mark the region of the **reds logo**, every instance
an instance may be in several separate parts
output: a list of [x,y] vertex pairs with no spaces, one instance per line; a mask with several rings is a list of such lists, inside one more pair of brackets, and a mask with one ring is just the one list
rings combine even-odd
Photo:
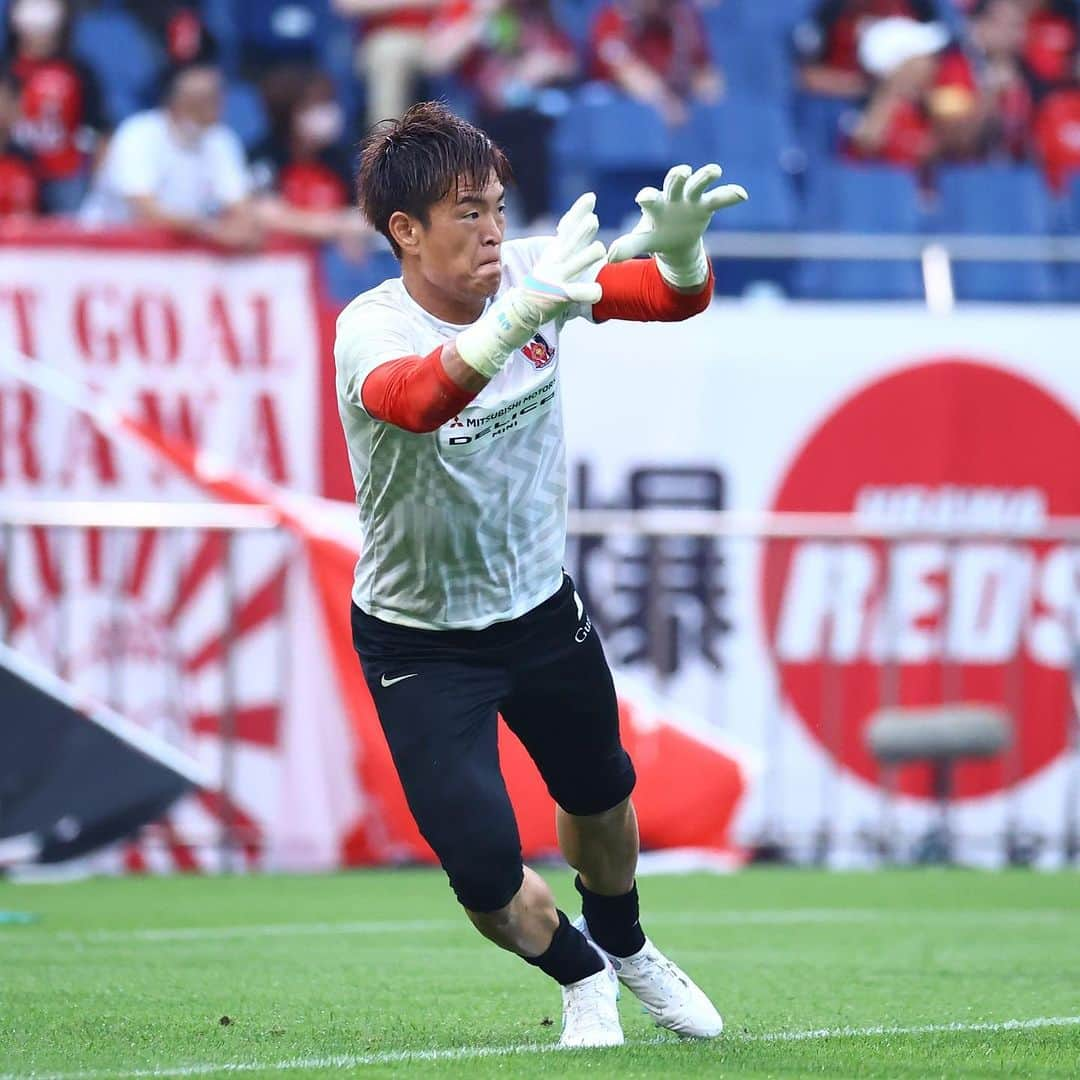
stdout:
[[[998,759],[961,763],[956,772],[956,793],[963,798],[994,794],[1036,775],[1066,752],[1070,711],[1068,674],[1080,629],[1080,553],[1068,543],[992,539],[994,531],[1036,531],[1047,517],[1080,515],[1074,463],[1080,460],[1080,424],[1070,410],[1040,387],[999,367],[951,358],[911,367],[871,384],[838,407],[804,443],[783,478],[773,504],[776,510],[856,513],[870,528],[909,528],[914,535],[887,543],[875,538],[771,540],[764,549],[761,589],[768,642],[786,699],[821,750],[871,785],[881,783],[880,770],[864,743],[865,725],[886,705],[921,706],[950,702],[984,703],[1006,708],[1013,718],[1017,750]],[[899,791],[912,796],[930,795],[929,769],[918,763],[899,770]],[[934,534],[952,533],[949,543]]]
[[532,340],[522,347],[521,352],[537,370],[541,369],[549,365],[555,356],[555,350],[540,333],[536,333]]

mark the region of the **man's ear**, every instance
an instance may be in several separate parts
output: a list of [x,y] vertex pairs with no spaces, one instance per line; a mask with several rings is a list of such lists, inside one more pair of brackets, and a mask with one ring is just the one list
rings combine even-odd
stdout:
[[418,221],[402,211],[395,211],[391,216],[388,222],[388,230],[392,238],[402,252],[415,253],[419,242],[420,225]]

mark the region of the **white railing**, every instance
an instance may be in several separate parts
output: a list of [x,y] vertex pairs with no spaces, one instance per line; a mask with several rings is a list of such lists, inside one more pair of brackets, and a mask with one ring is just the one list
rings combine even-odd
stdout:
[[[571,509],[568,513],[568,532],[573,536],[713,537],[719,539],[937,539],[944,542],[978,540],[1080,542],[1080,516],[1053,516],[1025,525],[955,529],[877,522],[872,516],[847,513],[668,509]],[[243,532],[270,531],[284,527],[281,518],[272,508],[242,504],[191,502],[12,500],[0,503],[0,526],[108,529],[192,529]]]
[[706,245],[709,257],[718,258],[865,260],[870,261],[919,261],[929,247],[943,249],[951,261],[1031,262],[1080,263],[1080,238],[1061,236],[1031,236],[944,234],[906,234],[886,233],[864,234],[817,232],[775,232],[716,231],[707,234]]
[[239,504],[182,502],[121,501],[117,502],[24,500],[0,503],[0,526],[23,527],[107,529],[189,529],[234,532],[264,531],[281,528],[280,516],[269,508]]

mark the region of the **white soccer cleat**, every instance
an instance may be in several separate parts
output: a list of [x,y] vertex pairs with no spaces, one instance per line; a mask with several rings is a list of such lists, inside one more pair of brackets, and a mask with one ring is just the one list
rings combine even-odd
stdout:
[[[672,961],[666,957],[646,938],[645,946],[631,957],[621,958],[608,955],[620,982],[635,995],[657,1024],[687,1038],[714,1038],[723,1032],[723,1020],[705,993]],[[572,924],[592,941],[584,918],[580,917]]]
[[563,1013],[563,1025],[558,1048],[596,1048],[622,1045],[624,1041],[617,1005],[619,995],[617,978],[611,965],[606,958],[603,970],[582,980],[562,987]]

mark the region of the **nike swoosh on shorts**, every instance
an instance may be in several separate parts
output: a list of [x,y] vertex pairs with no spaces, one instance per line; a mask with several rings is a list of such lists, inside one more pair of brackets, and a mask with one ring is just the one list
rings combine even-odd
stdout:
[[412,673],[390,679],[387,678],[386,674],[382,674],[380,682],[383,687],[389,687],[404,680],[416,677],[420,673]]

